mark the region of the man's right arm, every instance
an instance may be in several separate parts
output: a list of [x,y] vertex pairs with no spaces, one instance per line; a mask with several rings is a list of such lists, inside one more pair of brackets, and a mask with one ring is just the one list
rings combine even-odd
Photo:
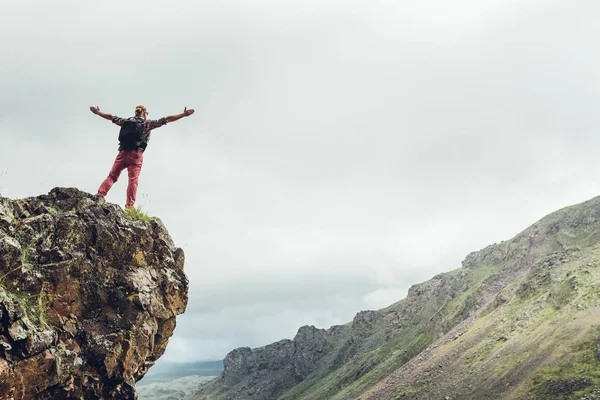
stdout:
[[100,111],[99,107],[97,107],[91,106],[90,109],[91,112],[104,118],[104,119],[111,120],[111,122],[114,118],[114,116],[110,114]]

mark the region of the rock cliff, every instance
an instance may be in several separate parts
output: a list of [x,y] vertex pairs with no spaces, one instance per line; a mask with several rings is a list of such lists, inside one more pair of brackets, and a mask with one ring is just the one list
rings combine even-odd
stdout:
[[184,312],[187,304],[188,282],[183,270],[184,252],[175,246],[163,224],[157,218],[144,221],[127,218],[118,206],[98,201],[94,196],[72,188],[55,188],[47,195],[16,200],[0,197],[0,399],[136,399],[134,384],[163,353],[175,327],[175,316]]

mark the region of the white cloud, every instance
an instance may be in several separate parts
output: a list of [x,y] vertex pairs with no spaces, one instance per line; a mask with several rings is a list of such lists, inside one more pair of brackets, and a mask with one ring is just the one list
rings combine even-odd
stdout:
[[[598,35],[597,3],[525,0],[393,1],[182,1],[177,3],[105,0],[101,5],[62,0],[48,3],[28,0],[0,4],[0,35],[11,38],[0,53],[0,193],[13,198],[41,194],[56,186],[75,186],[93,193],[110,169],[116,150],[117,127],[89,113],[88,106],[97,105],[108,112],[126,116],[140,102],[149,107],[151,118],[180,112],[184,106],[196,108],[195,116],[154,131],[140,180],[139,204],[164,221],[177,244],[185,249],[191,288],[188,313],[182,316],[166,356],[173,359],[222,358],[229,347],[262,345],[294,334],[300,325],[315,324],[321,327],[349,321],[358,310],[381,307],[398,300],[410,285],[458,267],[467,253],[511,236],[553,210],[595,196],[599,175],[595,167],[600,140],[595,131],[600,122],[596,107],[600,99],[600,61],[593,42]],[[107,200],[123,205],[126,179],[119,180]]]

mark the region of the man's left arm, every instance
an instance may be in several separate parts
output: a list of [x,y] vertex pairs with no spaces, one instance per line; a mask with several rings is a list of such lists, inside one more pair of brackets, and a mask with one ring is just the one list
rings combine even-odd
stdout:
[[150,131],[159,127],[163,126],[168,123],[176,121],[184,117],[190,116],[194,113],[193,109],[184,108],[184,110],[182,113],[174,115],[161,118],[157,120],[147,120],[144,122],[145,126],[145,131],[149,132]]
[[193,114],[196,111],[193,109],[187,109],[187,107],[185,107],[183,112],[179,114],[168,116],[164,118],[167,122],[174,122],[184,117],[187,117]]

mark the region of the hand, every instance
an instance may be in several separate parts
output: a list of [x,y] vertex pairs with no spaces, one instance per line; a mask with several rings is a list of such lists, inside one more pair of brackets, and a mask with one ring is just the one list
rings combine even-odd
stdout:
[[191,115],[196,111],[193,109],[187,109],[187,107],[184,107],[184,111],[183,113],[185,117],[186,115],[186,117]]
[[100,110],[98,106],[94,107],[95,106],[91,106],[90,109],[90,111],[97,115]]

